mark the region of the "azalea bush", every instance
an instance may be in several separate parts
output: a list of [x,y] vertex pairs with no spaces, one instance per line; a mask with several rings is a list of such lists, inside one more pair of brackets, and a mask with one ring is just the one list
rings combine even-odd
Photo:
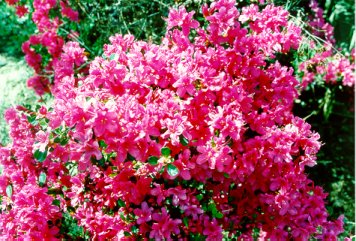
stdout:
[[[316,52],[295,72],[287,58],[297,53],[306,44],[312,46],[319,43],[305,41],[302,27],[296,23],[285,9],[260,1],[260,5],[251,4],[238,9],[233,0],[220,0],[202,7],[203,19],[195,20],[193,11],[189,12],[183,7],[171,9],[166,20],[166,32],[160,44],[135,39],[133,35],[115,34],[103,48],[103,55],[92,58],[83,44],[78,42],[79,35],[73,32],[65,36],[58,34],[61,24],[77,22],[79,14],[65,1],[34,1],[32,16],[39,31],[22,46],[27,60],[37,73],[27,83],[40,95],[51,93],[55,101],[49,106],[26,107],[20,106],[7,110],[5,117],[10,126],[11,144],[0,148],[1,167],[0,184],[1,205],[0,220],[0,237],[7,240],[24,239],[163,240],[249,240],[254,239],[286,240],[290,239],[303,240],[313,239],[334,240],[343,232],[343,215],[332,221],[328,216],[325,201],[327,194],[309,178],[304,170],[316,164],[316,156],[321,146],[320,137],[305,120],[293,114],[293,106],[303,90],[320,78],[327,84],[335,84],[349,88],[354,85],[351,75],[354,59],[343,56],[339,63],[334,62],[334,52],[325,45],[325,65],[321,65]],[[7,0],[18,8],[25,9],[23,4]],[[324,28],[311,21],[310,25],[313,29]]]
[[[97,2],[89,1],[59,1],[53,0],[49,1],[29,0],[6,0],[7,3],[14,8],[19,18],[26,23],[29,16],[27,13],[31,13],[31,17],[37,28],[35,32],[31,27],[24,35],[29,37],[22,45],[22,50],[28,65],[34,70],[35,75],[27,81],[27,85],[39,95],[43,95],[50,92],[50,86],[54,83],[53,66],[58,59],[64,43],[71,40],[78,42],[86,49],[86,55],[93,59],[98,55],[103,54],[102,45],[108,43],[109,36],[119,33],[127,34],[132,33],[135,37],[152,41],[159,42],[163,35],[165,30],[164,26],[165,22],[161,17],[167,15],[169,6],[177,5],[167,0],[167,3],[146,0],[135,3],[124,1],[101,1]],[[198,4],[188,1],[183,4],[190,8],[197,8]],[[204,3],[208,0],[202,0],[198,2]]]
[[[311,13],[308,18],[312,22],[312,27],[306,22],[298,21],[306,35],[305,39],[298,52],[298,56],[294,61],[293,65],[299,79],[304,81],[305,88],[293,108],[293,113],[299,116],[303,116],[320,135],[320,139],[323,144],[317,155],[319,161],[317,166],[306,170],[310,178],[314,180],[316,184],[321,185],[329,194],[327,198],[327,209],[332,218],[337,218],[340,213],[345,213],[345,231],[342,237],[354,235],[355,225],[355,189],[354,147],[355,143],[354,132],[354,81],[355,77],[353,43],[355,41],[350,41],[354,30],[354,26],[349,26],[354,20],[349,13],[354,12],[354,6],[346,1],[338,1],[331,5],[329,0],[324,4],[325,12],[320,7],[315,0],[309,4]],[[335,27],[331,26],[326,19],[330,21]],[[343,34],[339,34],[342,28]]]

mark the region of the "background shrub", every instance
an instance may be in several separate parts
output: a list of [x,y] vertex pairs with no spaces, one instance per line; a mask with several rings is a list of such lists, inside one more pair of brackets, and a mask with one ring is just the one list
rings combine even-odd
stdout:
[[15,9],[7,5],[5,1],[0,1],[0,46],[0,53],[8,55],[14,57],[19,57],[23,56],[21,49],[22,43],[26,41],[30,35],[34,33],[35,29],[35,26],[31,20],[30,22],[30,15],[25,16],[19,19],[15,14]]

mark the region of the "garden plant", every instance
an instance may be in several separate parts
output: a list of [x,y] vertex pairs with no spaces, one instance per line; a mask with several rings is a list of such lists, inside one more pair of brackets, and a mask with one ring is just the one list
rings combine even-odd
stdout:
[[[316,122],[321,115],[326,122],[338,109],[353,117],[354,55],[343,46],[337,50],[332,26],[324,18],[324,13],[316,1],[308,2],[309,14],[301,14],[297,4],[283,5],[264,0],[238,3],[234,0],[203,1],[200,8],[197,3],[175,4],[164,17],[152,13],[143,21],[140,15],[123,16],[131,5],[123,5],[121,11],[115,12],[115,1],[74,1],[40,0],[27,1],[7,0],[19,17],[30,16],[37,29],[22,45],[26,61],[35,73],[26,84],[40,96],[37,105],[17,106],[6,111],[5,118],[10,127],[11,143],[0,147],[0,239],[11,240],[337,240],[343,236],[350,240],[354,226],[344,221],[355,216],[352,209],[345,216],[338,213],[329,216],[325,191],[312,180],[318,153],[323,144],[318,133],[307,121]],[[158,0],[144,6],[159,12],[167,11],[169,5]],[[136,28],[129,30],[137,23],[149,23],[160,21],[151,31]],[[96,21],[103,21],[109,30],[95,29],[95,8],[98,12]],[[111,19],[119,19],[122,29],[116,34]],[[323,96],[316,103],[308,98],[319,93]],[[335,100],[341,96],[346,104],[338,107]],[[100,18],[98,9],[113,16]],[[351,195],[351,189],[344,195]]]

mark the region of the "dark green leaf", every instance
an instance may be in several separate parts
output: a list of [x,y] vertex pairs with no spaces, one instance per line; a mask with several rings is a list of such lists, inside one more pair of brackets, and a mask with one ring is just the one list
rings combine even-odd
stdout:
[[199,194],[195,197],[199,200],[197,201],[201,201],[203,198],[203,194]]
[[37,125],[38,123],[37,119],[36,121],[36,116],[34,115],[30,115],[32,116],[27,116],[27,118],[28,122],[32,125]]
[[161,154],[166,157],[170,156],[171,152],[171,150],[167,147],[163,147],[161,150]]
[[188,139],[187,139],[182,135],[180,135],[179,140],[180,138],[180,142],[183,146],[187,146],[189,143]]
[[106,141],[100,140],[99,142],[99,146],[102,148],[106,148],[107,146],[108,145],[104,142]]
[[183,219],[183,223],[187,228],[189,226],[188,217],[184,217]]
[[36,150],[34,153],[34,158],[40,162],[42,162],[46,159],[47,155],[47,149],[43,152],[39,151],[41,150]]
[[214,217],[219,219],[222,218],[223,218],[223,214],[221,212],[217,212],[213,214]]
[[135,159],[132,155],[128,153],[127,156],[128,160],[132,161],[136,160]]
[[117,202],[119,207],[125,207],[126,205],[124,201],[120,199],[119,198]]
[[211,211],[213,213],[217,211],[215,203],[210,203],[208,207],[208,211]]
[[52,202],[52,204],[59,207],[60,205],[60,200],[54,199]]
[[69,139],[67,138],[63,138],[60,143],[60,145],[64,146],[68,143]]
[[158,163],[158,157],[152,156],[151,155],[148,159],[148,163],[152,165],[157,165]]
[[131,227],[132,233],[137,234],[139,230],[137,226],[133,226]]

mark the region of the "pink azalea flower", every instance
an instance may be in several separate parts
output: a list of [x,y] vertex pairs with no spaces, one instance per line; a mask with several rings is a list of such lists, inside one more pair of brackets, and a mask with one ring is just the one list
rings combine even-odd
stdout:
[[136,209],[134,210],[134,214],[139,217],[136,222],[138,223],[136,224],[141,224],[150,221],[152,219],[151,215],[153,211],[153,208],[148,206],[147,202],[142,202],[141,207],[141,209]]

